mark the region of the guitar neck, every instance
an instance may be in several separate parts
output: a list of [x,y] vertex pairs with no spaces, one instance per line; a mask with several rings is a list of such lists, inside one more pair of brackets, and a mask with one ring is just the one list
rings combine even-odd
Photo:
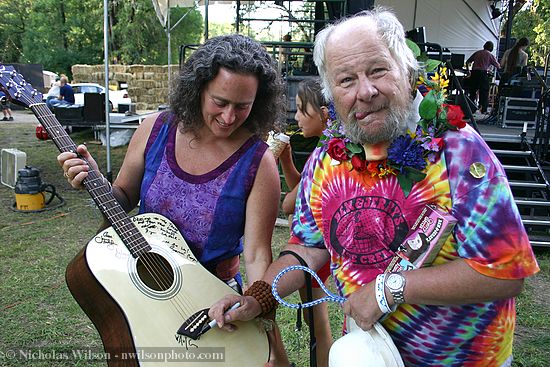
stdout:
[[[84,186],[100,210],[115,230],[134,257],[138,257],[142,253],[150,250],[150,247],[130,218],[114,197],[111,190],[110,185],[106,184],[101,173],[91,167],[87,161],[89,168],[88,175],[83,181]],[[44,103],[39,103],[29,106],[60,152],[71,152],[76,153],[76,145],[50,110]]]

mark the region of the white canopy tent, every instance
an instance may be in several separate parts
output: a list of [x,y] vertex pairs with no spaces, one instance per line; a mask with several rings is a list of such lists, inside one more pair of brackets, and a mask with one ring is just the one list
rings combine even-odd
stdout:
[[376,0],[375,4],[389,7],[393,9],[406,30],[424,26],[426,30],[426,42],[435,43],[449,49],[451,53],[465,54],[466,59],[475,51],[481,49],[486,41],[492,41],[497,48],[499,41],[500,18],[492,19],[491,5],[494,1],[480,0],[411,0],[407,1],[399,0]]
[[195,4],[199,5],[206,3],[206,9],[208,9],[208,0],[204,1],[184,0],[152,0],[153,5],[158,18],[165,30],[167,35],[168,59],[168,84],[170,89],[171,81],[171,32],[186,16],[189,12],[185,14],[172,26],[170,22],[170,8],[179,7],[192,8]]

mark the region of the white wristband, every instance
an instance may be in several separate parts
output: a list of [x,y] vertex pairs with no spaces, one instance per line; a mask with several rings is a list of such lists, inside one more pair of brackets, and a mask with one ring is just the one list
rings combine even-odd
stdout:
[[393,310],[389,306],[385,294],[385,283],[386,273],[382,273],[376,277],[375,290],[376,300],[379,308],[384,314],[391,313]]

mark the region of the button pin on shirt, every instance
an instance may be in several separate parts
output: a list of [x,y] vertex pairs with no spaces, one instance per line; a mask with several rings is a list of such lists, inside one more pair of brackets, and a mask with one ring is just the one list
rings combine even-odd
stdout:
[[479,178],[477,179],[483,178],[486,174],[486,168],[484,164],[479,162],[475,162],[470,165],[469,169],[470,173],[474,178]]

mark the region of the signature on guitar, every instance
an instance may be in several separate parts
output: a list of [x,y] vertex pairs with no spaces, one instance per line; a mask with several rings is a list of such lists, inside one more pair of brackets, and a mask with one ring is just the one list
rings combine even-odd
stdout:
[[186,336],[175,333],[175,339],[177,342],[188,350],[190,349],[190,347],[196,348],[200,347],[198,345],[194,343],[194,341],[190,338]]

